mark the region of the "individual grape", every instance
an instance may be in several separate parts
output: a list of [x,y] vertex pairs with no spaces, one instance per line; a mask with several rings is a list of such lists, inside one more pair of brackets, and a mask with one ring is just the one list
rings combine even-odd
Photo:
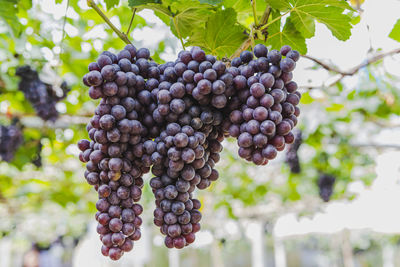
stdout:
[[291,47],[289,45],[285,45],[280,49],[280,53],[284,56],[286,56],[288,52],[292,51],[291,50]]
[[258,98],[262,97],[265,93],[265,86],[264,88],[263,84],[259,83],[254,83],[250,88],[251,95],[257,98]]
[[241,52],[240,57],[241,62],[246,63],[250,62],[253,58],[253,54],[249,51],[245,50],[246,51]]
[[253,53],[254,51],[254,55],[258,58],[262,57],[266,57],[268,53],[268,50],[266,46],[262,44],[257,44],[254,48]]
[[286,57],[291,59],[296,62],[299,60],[300,56],[299,52],[294,50],[289,51],[286,55]]
[[281,55],[279,51],[277,50],[271,50],[268,54],[267,58],[269,62],[276,65],[277,64],[280,62],[282,56]]
[[280,62],[280,67],[283,72],[289,72],[293,71],[296,65],[295,61],[288,57],[283,59]]

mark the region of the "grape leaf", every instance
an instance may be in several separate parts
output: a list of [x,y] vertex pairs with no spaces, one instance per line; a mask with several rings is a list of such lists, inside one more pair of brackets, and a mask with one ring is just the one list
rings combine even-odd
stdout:
[[[208,4],[202,4],[197,1],[199,0],[188,0],[170,1],[166,0],[161,4],[157,4],[156,1],[130,0],[130,6],[135,5],[139,10],[147,8],[153,10],[158,17],[165,23],[170,26],[171,30],[176,36],[184,38],[190,36],[192,32],[197,31],[198,28],[202,28],[208,17],[212,12],[213,6]],[[139,5],[137,4],[146,2],[145,4]]]
[[346,1],[342,0],[290,0],[292,7],[290,10],[290,16],[291,20],[296,26],[296,27],[305,38],[311,38],[315,33],[315,20],[325,24],[335,37],[340,40],[346,40],[350,37],[352,25],[351,24],[351,17],[342,13],[346,10],[353,10]]
[[[237,16],[240,22],[244,24],[248,24],[254,22],[251,3],[249,0],[225,0],[224,3],[224,7],[227,8],[232,8],[237,12]],[[257,1],[256,8],[256,10],[257,16],[261,17],[266,8],[266,2],[264,1]]]
[[113,7],[118,5],[119,4],[119,0],[105,0],[106,8],[109,9]]
[[208,52],[221,58],[222,57],[229,56],[235,52],[235,51],[247,37],[244,33],[244,28],[236,24],[236,14],[235,10],[231,8],[227,8],[227,9],[219,11],[209,17],[204,29],[197,31],[189,38],[188,43],[190,45],[194,45],[202,47]]
[[200,0],[198,1],[202,4],[205,4],[216,5],[221,3],[223,1],[221,0]]
[[131,7],[135,7],[151,3],[156,3],[161,4],[161,0],[129,0],[128,3],[129,6]]
[[[280,49],[284,45],[290,45],[293,49],[298,50],[301,54],[305,54],[307,51],[307,47],[305,41],[305,39],[297,29],[294,23],[293,23],[289,17],[286,22],[282,31],[281,30],[281,21],[278,19],[268,27],[268,35],[267,44],[271,45],[273,49]],[[273,10],[272,15],[272,19],[277,18],[281,15],[278,11]]]
[[289,2],[289,0],[266,0],[267,4],[268,4],[273,8],[279,10],[284,10],[290,8],[291,8],[291,6]]
[[400,42],[400,19],[398,20],[397,21],[389,35],[389,37],[396,41]]
[[190,36],[194,29],[202,27],[206,21],[211,12],[210,8],[211,6],[204,4],[195,4],[196,1],[183,1],[185,2],[176,1],[171,5],[171,9],[174,11],[175,15],[171,20],[170,26],[172,31],[176,36],[180,36],[184,38]]
[[17,4],[18,4],[18,0],[4,0],[1,5],[0,12],[0,18],[6,22],[6,23],[11,29],[14,35],[18,37],[21,32],[21,25],[16,14],[18,13],[18,9]]

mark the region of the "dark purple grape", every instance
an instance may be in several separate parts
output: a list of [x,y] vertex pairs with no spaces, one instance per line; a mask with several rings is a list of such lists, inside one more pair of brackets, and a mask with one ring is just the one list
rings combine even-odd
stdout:
[[254,54],[257,58],[264,57],[266,57],[268,53],[268,50],[266,46],[262,44],[257,44],[254,48],[253,50]]
[[286,55],[286,57],[291,59],[296,62],[299,60],[300,56],[299,52],[295,50],[293,50],[289,51]]

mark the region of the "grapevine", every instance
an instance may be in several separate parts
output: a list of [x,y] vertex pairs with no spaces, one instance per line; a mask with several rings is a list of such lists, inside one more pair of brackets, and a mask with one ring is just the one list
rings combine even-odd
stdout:
[[179,53],[176,61],[159,65],[151,60],[149,50],[145,48],[136,49],[133,45],[129,44],[116,55],[108,51],[103,52],[95,62],[89,64],[89,72],[83,78],[83,83],[89,87],[89,96],[93,99],[101,99],[87,128],[90,140],[82,140],[78,143],[80,160],[86,163],[85,179],[98,191],[96,219],[99,223],[97,229],[103,244],[101,252],[116,261],[133,248],[133,241],[140,239],[140,231],[142,207],[137,203],[140,199],[144,173],[151,171],[154,176],[149,182],[155,197],[154,223],[165,236],[165,245],[169,248],[182,248],[195,241],[195,233],[200,230],[201,204],[193,195],[196,189],[205,189],[220,177],[214,165],[220,161],[221,143],[227,136],[237,138],[239,156],[258,165],[265,165],[289,144],[294,142],[295,136],[291,131],[296,125],[300,111],[297,106],[301,96],[294,81],[292,73],[299,58],[299,53],[284,45],[281,50],[268,50],[266,46],[259,44],[254,47],[253,52],[243,51],[239,57],[233,59],[230,67],[197,47]]

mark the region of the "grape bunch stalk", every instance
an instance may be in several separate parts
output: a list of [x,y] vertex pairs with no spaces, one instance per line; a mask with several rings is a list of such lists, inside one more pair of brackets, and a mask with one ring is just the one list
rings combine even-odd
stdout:
[[300,111],[297,106],[301,96],[297,91],[297,84],[291,80],[299,53],[284,45],[280,51],[267,49],[263,44],[255,45],[253,52],[245,51],[231,62],[230,68],[198,47],[179,52],[177,61],[159,65],[151,60],[149,50],[145,48],[136,49],[133,45],[128,45],[116,55],[108,51],[103,52],[95,62],[89,64],[89,72],[83,78],[84,84],[89,87],[89,96],[94,99],[101,99],[93,117],[87,127],[90,140],[82,140],[78,143],[80,160],[86,163],[85,177],[88,183],[94,186],[99,195],[96,218],[99,223],[97,229],[103,244],[101,252],[115,261],[134,247],[132,241],[139,240],[142,208],[138,203],[143,185],[143,175],[151,170],[152,176],[150,183],[155,199],[154,222],[165,237],[165,245],[169,248],[183,248],[195,241],[195,233],[200,230],[201,204],[194,194],[196,189],[204,190],[220,177],[215,165],[220,161],[220,153],[223,148],[221,141],[230,136],[238,139],[240,157],[263,166],[288,144],[293,143],[295,138],[291,131],[296,124]]
[[21,130],[16,123],[7,126],[1,125],[0,126],[0,159],[4,161],[9,162],[14,158],[15,153],[23,141],[23,135]]
[[29,67],[31,66],[25,65],[17,68],[16,73],[21,79],[19,83],[19,90],[23,92],[26,98],[33,106],[37,114],[41,118],[46,121],[55,121],[59,114],[56,108],[56,104],[67,96],[67,93],[71,90],[64,81],[60,87],[62,90],[62,95],[58,96],[56,92],[52,86],[41,81],[37,72]]

